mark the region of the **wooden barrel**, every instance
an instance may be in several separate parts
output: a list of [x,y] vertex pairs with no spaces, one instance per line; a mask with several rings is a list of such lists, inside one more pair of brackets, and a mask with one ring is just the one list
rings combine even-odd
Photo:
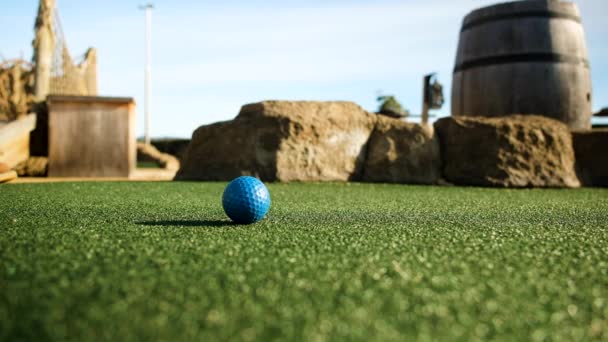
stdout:
[[452,93],[452,115],[483,116],[502,116],[512,114],[537,114],[561,120],[573,129],[589,129],[591,125],[591,86],[590,71],[583,28],[577,6],[573,3],[553,0],[530,0],[505,3],[479,9],[468,14],[463,21],[453,76]]

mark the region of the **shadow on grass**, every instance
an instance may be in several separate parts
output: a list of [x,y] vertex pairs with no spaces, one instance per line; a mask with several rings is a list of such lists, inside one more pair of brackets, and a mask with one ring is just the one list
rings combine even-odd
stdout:
[[177,226],[200,227],[217,227],[234,226],[238,225],[230,221],[214,220],[161,220],[157,221],[140,221],[135,223],[139,225],[150,226]]

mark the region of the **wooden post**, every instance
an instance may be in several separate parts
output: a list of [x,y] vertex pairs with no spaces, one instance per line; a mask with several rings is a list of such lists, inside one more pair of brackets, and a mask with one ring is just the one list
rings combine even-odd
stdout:
[[53,13],[55,6],[55,0],[41,0],[39,6],[38,14],[35,25],[34,55],[35,71],[35,86],[34,93],[37,101],[44,101],[49,93],[50,89],[50,83],[51,73],[55,43],[55,38],[53,32]]
[[85,54],[85,62],[81,65],[84,67],[83,74],[84,79],[84,83],[86,90],[86,95],[91,96],[98,96],[97,81],[97,50],[94,48],[89,48]]
[[424,125],[428,125],[429,113],[428,114],[429,106],[428,100],[429,96],[428,91],[431,75],[425,75],[423,78],[423,98],[422,105],[421,124]]

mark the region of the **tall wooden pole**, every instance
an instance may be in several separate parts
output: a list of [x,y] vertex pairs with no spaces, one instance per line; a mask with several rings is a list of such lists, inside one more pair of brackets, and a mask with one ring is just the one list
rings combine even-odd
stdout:
[[36,20],[35,25],[34,53],[33,60],[35,68],[34,91],[36,100],[41,102],[45,100],[50,91],[50,85],[51,73],[55,43],[55,39],[53,31],[53,16],[55,8],[55,0],[41,0],[39,4],[38,14]]

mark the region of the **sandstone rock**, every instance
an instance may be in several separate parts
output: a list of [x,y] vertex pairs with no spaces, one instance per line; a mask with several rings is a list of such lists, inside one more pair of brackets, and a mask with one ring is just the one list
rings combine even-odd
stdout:
[[377,117],[351,102],[266,101],[243,106],[238,116],[233,120],[199,127],[194,133],[192,140],[185,153],[182,165],[176,176],[176,180],[228,180],[241,175],[253,175],[267,181],[344,181],[360,178],[365,155],[365,147]]
[[20,177],[26,176],[35,177],[43,177],[47,176],[48,168],[48,158],[44,157],[31,157],[26,160],[18,164],[14,169]]
[[576,160],[576,170],[580,180],[584,186],[608,186],[608,154],[605,149],[608,145],[608,129],[593,129],[595,130],[576,131],[572,132],[573,143]]
[[571,135],[567,126],[559,121],[539,116],[530,116],[515,115],[501,118],[463,117],[454,117],[442,118],[434,124],[440,141],[443,165],[443,176],[447,181],[462,185],[496,186],[501,187],[576,187],[580,185],[574,170],[574,154]]
[[378,117],[375,128],[370,137],[362,179],[363,181],[397,183],[434,184],[439,183],[441,160],[438,139],[433,134],[432,127],[426,127],[421,125],[384,117]]
[[137,161],[147,161],[156,163],[160,168],[171,170],[178,170],[180,166],[179,160],[175,157],[171,155],[158,151],[154,146],[143,143],[137,142]]

